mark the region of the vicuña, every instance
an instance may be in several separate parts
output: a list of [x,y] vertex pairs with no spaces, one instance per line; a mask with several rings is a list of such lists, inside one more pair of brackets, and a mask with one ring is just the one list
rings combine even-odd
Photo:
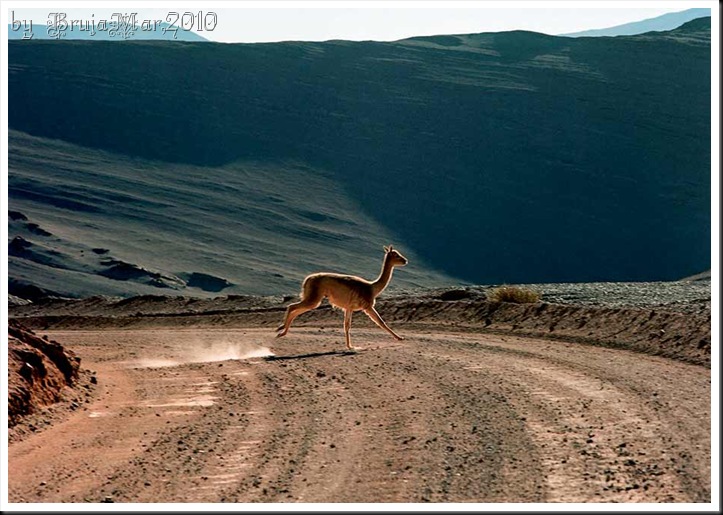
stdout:
[[277,328],[277,337],[284,336],[288,331],[294,319],[303,313],[317,308],[326,296],[332,305],[344,310],[344,329],[347,348],[352,349],[350,338],[350,330],[353,312],[362,311],[381,328],[387,331],[395,338],[399,340],[404,339],[394,332],[384,321],[374,307],[376,299],[389,283],[395,266],[405,266],[409,261],[391,246],[384,247],[385,253],[381,273],[375,281],[369,281],[357,276],[329,273],[317,273],[307,276],[303,281],[300,302],[294,303],[288,306],[283,324]]

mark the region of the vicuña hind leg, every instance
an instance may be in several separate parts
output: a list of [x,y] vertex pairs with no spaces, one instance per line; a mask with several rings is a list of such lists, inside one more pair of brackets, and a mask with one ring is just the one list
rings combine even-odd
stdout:
[[384,321],[374,307],[372,307],[365,310],[364,311],[370,318],[373,321],[381,328],[389,332],[392,336],[398,340],[403,340],[404,338],[396,334]]
[[305,300],[289,305],[287,309],[284,323],[275,330],[278,332],[277,337],[282,337],[287,333],[293,320],[300,315],[306,312],[314,309],[320,305],[322,299],[313,299]]

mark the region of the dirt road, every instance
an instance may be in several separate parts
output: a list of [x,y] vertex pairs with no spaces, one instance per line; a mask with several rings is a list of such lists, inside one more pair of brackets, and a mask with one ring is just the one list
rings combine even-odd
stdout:
[[97,371],[99,395],[65,420],[9,446],[9,495],[13,502],[710,502],[710,369],[627,351],[542,340],[401,326],[405,341],[396,342],[377,329],[354,329],[355,353],[344,353],[340,328],[295,327],[285,339],[274,339],[269,329],[159,329],[47,332],[83,357],[83,366]]

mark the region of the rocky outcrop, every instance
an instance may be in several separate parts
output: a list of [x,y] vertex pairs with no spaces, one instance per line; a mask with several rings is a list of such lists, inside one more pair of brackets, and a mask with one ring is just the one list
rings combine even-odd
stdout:
[[8,331],[8,405],[9,427],[15,426],[23,416],[33,412],[40,407],[56,403],[61,397],[62,391],[65,387],[73,385],[79,376],[80,358],[57,342],[39,336],[16,321],[10,321]]

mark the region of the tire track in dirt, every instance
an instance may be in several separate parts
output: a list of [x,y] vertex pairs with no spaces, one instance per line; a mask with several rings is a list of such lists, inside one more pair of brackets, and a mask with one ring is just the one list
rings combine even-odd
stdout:
[[[378,413],[370,413],[370,399],[360,397],[349,369],[361,355],[322,355],[318,359],[269,361],[260,366],[258,373],[264,384],[259,391],[276,418],[276,430],[264,452],[265,458],[261,466],[249,472],[253,489],[242,483],[234,499],[238,501],[352,502],[356,499],[368,499],[371,494],[377,500],[396,499],[403,495],[404,480],[390,481],[385,478],[398,473],[380,459],[381,466],[368,467],[364,457],[370,453],[376,456],[388,443],[380,436],[385,432],[378,428],[380,421],[389,422],[386,416],[380,418]],[[407,420],[395,419],[388,424],[380,423],[384,427],[407,427]],[[370,483],[364,479],[370,477],[379,478]],[[293,345],[297,342],[291,337],[288,342]]]
[[[266,329],[69,332],[52,337],[72,339],[97,372],[107,395],[66,422],[10,447],[10,501],[234,502],[708,502],[710,494],[710,371],[704,368],[622,351],[538,340],[465,333],[406,332],[406,341],[395,343],[374,329],[354,332],[360,351],[344,354],[341,331],[303,327],[281,340],[272,341]],[[203,337],[237,341],[241,344],[272,345],[276,358],[187,363],[179,359]],[[154,348],[157,363],[167,359],[169,367],[142,368],[132,365]],[[96,341],[110,338],[113,344],[104,349]]]
[[[675,455],[676,441],[687,438],[670,425],[671,413],[652,408],[646,398],[651,397],[650,384],[646,395],[641,395],[640,386],[614,373],[570,360],[539,355],[525,350],[533,341],[513,338],[517,345],[484,343],[464,338],[460,340],[444,339],[443,351],[436,349],[426,355],[438,359],[450,360],[470,370],[494,371],[505,378],[521,414],[525,413],[526,423],[548,470],[549,501],[576,502],[702,502],[710,499],[710,472],[687,463],[688,467],[681,467]],[[659,359],[659,368],[684,369],[707,376],[707,370]],[[695,419],[709,422],[708,407],[703,403]],[[611,351],[589,348],[587,357],[595,353],[605,354]],[[705,379],[698,384],[699,392],[706,394],[706,383]],[[630,373],[637,375],[639,366]],[[683,458],[690,455],[683,450]]]
[[[388,411],[399,417],[405,412],[414,416],[414,425],[392,441],[388,452],[390,456],[405,454],[416,465],[409,470],[408,479],[409,502],[496,502],[513,495],[524,501],[541,500],[541,483],[534,478],[525,485],[510,480],[522,470],[527,474],[536,468],[533,459],[527,451],[522,452],[528,442],[522,430],[523,426],[502,395],[491,385],[470,384],[447,364],[423,359],[423,353],[407,342],[401,345],[382,345],[374,350],[376,380],[388,387],[378,392],[380,402],[385,404]],[[394,426],[381,429],[383,433],[394,435]],[[395,381],[389,378],[391,369],[400,375]],[[369,460],[379,459],[370,455]]]
[[[268,405],[273,406],[277,421],[277,430],[272,444],[267,448],[264,468],[260,471],[262,500],[276,502],[316,502],[321,498],[333,497],[339,488],[351,475],[351,468],[358,454],[364,451],[361,441],[361,431],[348,420],[355,417],[356,407],[351,401],[342,375],[334,374],[335,364],[342,356],[330,356],[327,364],[319,367],[312,363],[267,362],[262,365],[260,373]],[[238,501],[249,501],[260,500],[246,491],[240,489],[236,493]]]
[[[171,375],[180,382],[171,392],[165,391],[158,385],[158,378],[148,377],[146,387],[153,392],[140,404],[155,411],[156,416],[164,417],[176,413],[186,413],[187,418],[183,424],[170,425],[156,433],[141,455],[135,456],[116,470],[108,482],[116,486],[114,497],[115,502],[166,502],[170,492],[176,502],[201,502],[218,500],[224,484],[223,478],[213,477],[208,471],[208,463],[218,460],[228,459],[228,473],[234,472],[238,465],[235,454],[237,441],[225,437],[229,432],[247,428],[251,423],[252,415],[248,413],[250,400],[248,393],[241,385],[235,384],[233,397],[227,395],[231,385],[225,382],[223,373],[215,366],[193,364],[173,366],[163,373]],[[98,498],[104,492],[94,492]]]
[[[302,402],[309,423],[299,423],[299,412],[288,432],[276,438],[276,447],[268,450],[267,469],[273,471],[272,490],[294,500],[329,502],[397,502],[401,500],[424,501],[496,501],[514,494],[526,500],[542,500],[542,482],[533,479],[526,486],[509,480],[513,476],[524,477],[534,465],[533,459],[526,456],[529,442],[525,437],[522,423],[517,419],[517,435],[506,445],[505,436],[511,431],[507,421],[516,419],[505,399],[493,392],[481,392],[471,384],[469,394],[460,394],[458,381],[447,373],[439,380],[439,363],[433,362],[427,367],[421,359],[399,351],[403,346],[383,345],[349,356],[319,356],[313,359],[267,363],[261,368],[274,386],[266,391],[285,392],[268,405]],[[334,337],[312,335],[287,340],[289,347],[299,347],[311,337],[320,346],[334,347]],[[310,451],[303,456],[283,449],[288,441]],[[293,477],[282,472],[285,468],[284,456],[293,461]],[[485,457],[478,456],[479,446],[485,447]]]

